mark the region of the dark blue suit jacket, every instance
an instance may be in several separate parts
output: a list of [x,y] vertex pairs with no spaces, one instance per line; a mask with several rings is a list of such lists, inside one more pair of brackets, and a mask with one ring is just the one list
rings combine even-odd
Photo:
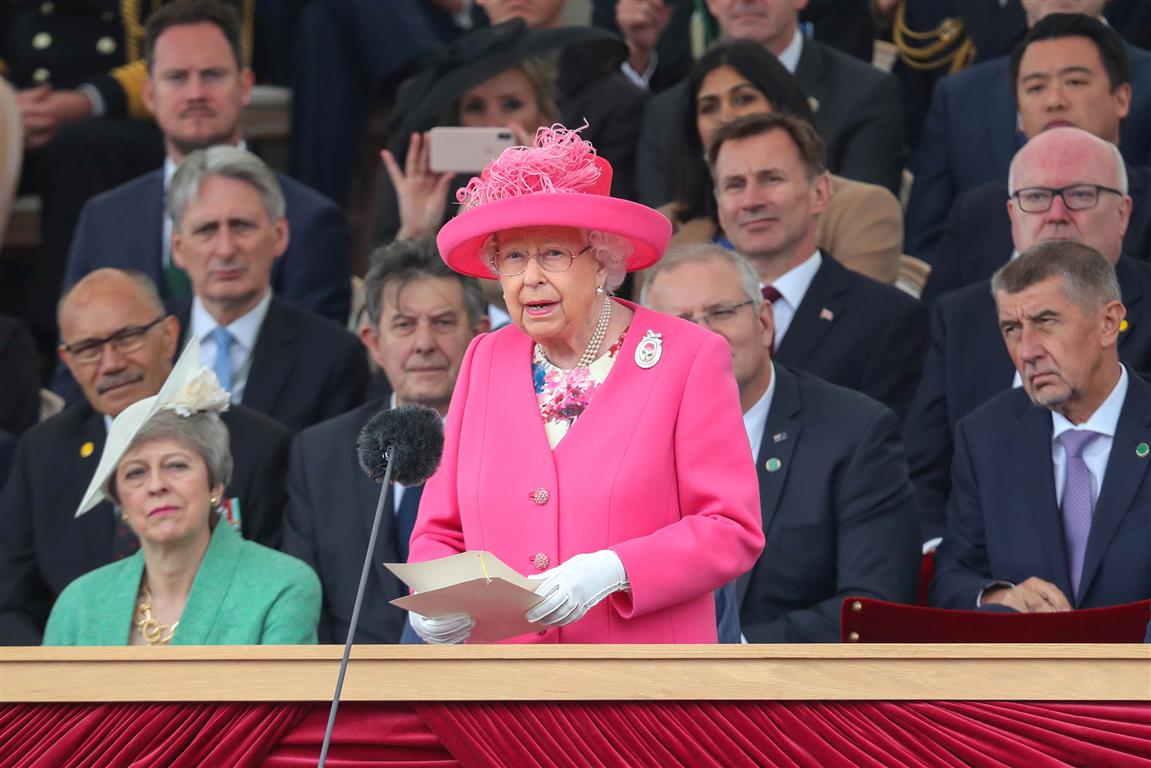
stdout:
[[906,414],[920,377],[923,356],[929,340],[926,308],[918,301],[895,288],[849,270],[824,253],[821,265],[799,306],[785,336],[774,352],[775,362],[812,373],[826,381],[861,392],[887,405],[901,418]]
[[[242,400],[244,405],[267,415],[285,425],[294,432],[346,412],[363,402],[369,380],[366,352],[359,340],[342,326],[291,305],[274,296],[259,332],[252,354],[252,362]],[[170,302],[170,309],[179,319],[182,332],[180,347],[184,346],[190,325],[191,301]]]
[[[929,304],[948,292],[990,278],[998,268],[1006,264],[1013,250],[1010,218],[1007,210],[1008,190],[1005,178],[966,191],[958,197],[949,217],[947,228],[930,255],[932,270],[921,300]],[[1151,261],[1151,167],[1127,166],[1128,190],[1132,200],[1132,208],[1124,241],[1124,253],[1137,260]]]
[[[318,632],[320,643],[345,643],[363,563],[363,559],[382,485],[370,479],[358,465],[356,440],[364,425],[378,412],[388,407],[388,399],[375,401],[300,432],[293,441],[288,479],[289,503],[285,518],[283,550],[311,565],[320,577],[324,595]],[[403,584],[381,564],[401,561],[391,489],[389,487],[355,640],[361,643],[398,643],[404,626],[407,612],[389,604],[389,600],[408,594]]]
[[[904,160],[904,132],[900,86],[893,76],[819,42],[805,38],[795,74],[808,97],[815,102],[816,127],[827,145],[827,165],[832,172],[850,179],[878,184],[898,194]],[[664,169],[673,146],[675,133],[682,130],[683,114],[688,102],[686,83],[682,82],[651,98],[648,103],[639,140],[636,175],[636,190],[640,201],[650,205],[661,205],[670,201],[671,192]]]
[[[116,522],[110,501],[102,502],[79,519],[73,517],[99,461],[106,437],[104,417],[85,402],[73,406],[27,431],[18,443],[11,476],[0,497],[0,645],[37,645],[55,598],[72,580],[112,561]],[[239,498],[243,537],[275,548],[280,542],[283,510],[286,502],[285,473],[291,434],[283,426],[245,407],[232,407],[221,416],[229,430],[234,472],[224,496]],[[80,452],[85,443],[92,443],[93,451]]]
[[[911,604],[916,598],[920,559],[920,537],[898,422],[890,410],[863,395],[829,384],[812,375],[775,364],[776,386],[756,460],[766,547],[752,570],[736,581],[742,629],[749,642],[839,642],[839,617],[842,600],[849,596],[863,596]],[[774,472],[767,470],[767,462],[774,457],[781,466]]]
[[[285,198],[285,216],[289,223],[290,237],[288,248],[273,266],[272,285],[279,298],[344,324],[347,320],[350,303],[350,238],[342,212],[327,198],[289,177],[276,172]],[[163,172],[161,168],[92,198],[84,205],[72,241],[64,282],[66,288],[91,271],[104,267],[135,270],[150,276],[166,298],[166,287],[163,272]]]
[[[1024,140],[1016,127],[1017,108],[1009,70],[1009,57],[1004,56],[980,64],[940,80],[936,85],[919,144],[911,164],[914,180],[905,220],[905,252],[931,262],[932,249],[941,236],[956,198],[966,190],[1007,176],[1011,159]],[[1130,112],[1121,127],[1120,146],[1127,164],[1140,166],[1151,165],[1151,53],[1128,44],[1126,48],[1130,62],[1133,95]]]
[[[987,280],[964,288],[942,298],[932,307],[931,338],[922,378],[903,429],[924,534],[928,539],[943,535],[946,505],[951,489],[951,470],[956,422],[1011,386],[1015,370],[998,327],[996,306]],[[1122,257],[1115,267],[1127,312],[1128,330],[1119,335],[1119,357],[1136,371],[1151,371],[1151,265]]]
[[1021,389],[1003,393],[958,423],[953,475],[954,488],[947,515],[947,531],[936,555],[936,571],[929,598],[933,606],[956,609],[974,609],[979,594],[993,579],[1019,583],[1034,576],[1055,584],[1076,608],[1100,607],[1151,598],[1151,481],[1151,458],[1137,455],[1136,446],[1151,442],[1151,386],[1129,370],[1129,384],[1093,517],[1078,595],[1072,592],[1065,548],[1063,523],[1055,492],[1051,448],[1052,422],[1050,410],[1033,405]]

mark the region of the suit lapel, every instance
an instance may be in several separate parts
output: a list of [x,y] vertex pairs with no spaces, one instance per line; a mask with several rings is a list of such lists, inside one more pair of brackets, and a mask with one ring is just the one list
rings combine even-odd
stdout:
[[165,194],[163,186],[163,168],[149,174],[146,184],[142,186],[137,208],[132,215],[142,222],[143,226],[136,227],[128,226],[121,229],[124,240],[118,244],[125,252],[133,255],[134,268],[146,273],[156,284],[162,296],[167,295],[166,283],[163,277],[163,255],[164,249],[163,234]]
[[801,51],[794,74],[799,81],[810,101],[814,100],[812,111],[816,113],[816,124],[819,125],[818,106],[825,98],[824,80],[826,71],[825,63],[821,52],[811,39],[804,38]]
[[[81,418],[77,435],[77,444],[66,447],[69,455],[77,458],[76,471],[70,473],[73,485],[71,497],[76,499],[78,506],[94,474],[106,440],[106,430],[103,415],[84,404],[85,413]],[[87,565],[83,572],[108,564],[112,559],[115,513],[111,502],[103,501],[77,520],[72,520],[76,508],[66,510],[66,517],[80,526],[87,556]],[[87,457],[83,456],[89,443],[93,446],[91,452]]]
[[220,522],[214,530],[187,599],[175,639],[181,645],[200,645],[218,643],[220,639],[214,636],[213,631],[225,603],[243,602],[242,595],[230,596],[231,590],[236,589],[242,592],[248,585],[235,583],[235,572],[241,560],[240,550],[242,538],[225,523]]
[[[1088,591],[1109,546],[1125,516],[1136,507],[1135,496],[1146,477],[1151,457],[1136,455],[1137,446],[1151,444],[1151,389],[1136,374],[1128,373],[1128,392],[1120,415],[1107,466],[1094,512],[1085,555],[1079,595],[1075,596],[1074,604],[1079,605]],[[1142,513],[1148,512],[1144,506]]]
[[1054,582],[1065,595],[1072,595],[1063,529],[1063,521],[1055,494],[1052,454],[1052,427],[1050,410],[1032,405],[1029,401],[1021,401],[1019,415],[1020,427],[1014,448],[1010,451],[1018,465],[1019,477],[1027,497],[1027,509],[1033,523],[1033,528],[1050,564]]
[[[765,536],[770,538],[770,531],[792,464],[791,460],[802,429],[800,417],[802,405],[794,375],[783,366],[778,364],[773,367],[776,383],[764,429],[756,456],[756,466],[759,489],[763,531]],[[742,605],[754,567],[737,579],[737,602]],[[775,468],[768,470],[769,460]]]
[[776,349],[776,360],[792,367],[803,368],[807,360],[819,347],[822,340],[835,324],[842,321],[842,295],[850,289],[844,278],[845,269],[834,262],[831,256],[824,252],[821,264],[798,307],[783,340]]
[[300,331],[291,315],[277,298],[273,297],[266,316],[257,336],[243,399],[243,404],[263,413],[272,414],[276,412],[274,407],[282,390],[290,380],[294,358],[292,348]]

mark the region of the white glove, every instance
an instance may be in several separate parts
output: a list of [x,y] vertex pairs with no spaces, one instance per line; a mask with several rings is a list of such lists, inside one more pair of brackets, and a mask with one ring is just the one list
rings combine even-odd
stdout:
[[414,612],[409,612],[409,619],[413,629],[426,643],[439,644],[454,644],[461,643],[468,639],[471,630],[475,625],[474,619],[466,613],[457,613],[435,618],[423,616]]
[[529,622],[558,627],[574,622],[583,617],[588,610],[612,593],[629,588],[625,571],[619,556],[613,550],[601,550],[594,553],[577,555],[553,569],[527,578],[543,581],[535,590],[536,594],[545,596],[544,600],[527,613],[526,617]]

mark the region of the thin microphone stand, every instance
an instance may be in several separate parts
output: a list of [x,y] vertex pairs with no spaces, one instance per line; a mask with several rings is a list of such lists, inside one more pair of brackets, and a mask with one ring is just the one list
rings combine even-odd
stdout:
[[387,465],[382,483],[382,487],[367,547],[360,580],[344,648],[333,700],[329,715],[319,760],[318,768],[324,768],[333,730],[351,649],[358,624],[358,620],[384,507],[391,481],[392,472],[395,462],[395,446],[389,445],[385,448],[384,455]]

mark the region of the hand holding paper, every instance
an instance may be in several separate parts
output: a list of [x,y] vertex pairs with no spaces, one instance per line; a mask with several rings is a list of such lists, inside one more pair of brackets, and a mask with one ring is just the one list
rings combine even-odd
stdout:
[[426,617],[412,611],[409,616],[413,630],[427,643],[438,644],[456,644],[466,641],[475,625],[475,621],[467,613],[457,613],[439,617]]
[[558,627],[574,622],[583,617],[589,609],[614,592],[628,588],[627,577],[621,560],[614,551],[605,549],[589,554],[579,554],[555,568],[538,575],[528,576],[531,581],[542,580],[535,590],[536,594],[544,596],[544,600],[528,612],[526,617],[529,622]]

